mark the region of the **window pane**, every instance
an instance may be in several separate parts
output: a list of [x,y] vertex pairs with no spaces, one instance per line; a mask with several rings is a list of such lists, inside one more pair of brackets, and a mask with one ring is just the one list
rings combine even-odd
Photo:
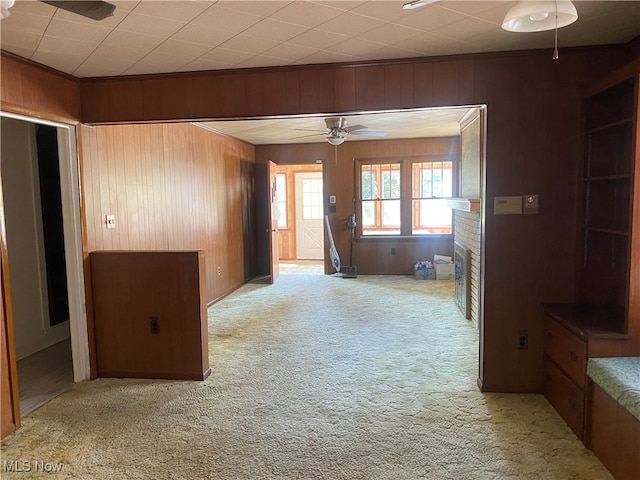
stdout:
[[365,201],[367,202],[362,202],[362,211],[361,220],[363,227],[375,227],[375,207],[374,202],[370,201]]
[[400,198],[400,172],[398,166],[394,165],[382,165],[382,193],[380,198],[385,199],[396,199]]
[[430,200],[413,200],[414,207],[413,210],[414,216],[412,234],[448,234],[452,233],[452,210],[446,206],[446,200],[436,199]]
[[322,179],[303,179],[302,186],[303,214],[303,218],[307,220],[322,219],[322,206],[323,198]]
[[278,228],[287,228],[287,204],[286,199],[287,195],[286,184],[286,178],[285,174],[276,174],[276,198],[277,204],[278,224]]
[[400,200],[391,200],[387,201],[381,202],[382,206],[382,227],[387,228],[395,228],[400,229],[401,217],[400,210]]
[[361,198],[364,200],[371,200],[376,198],[377,190],[375,184],[375,174],[370,165],[366,165],[362,167],[362,177]]

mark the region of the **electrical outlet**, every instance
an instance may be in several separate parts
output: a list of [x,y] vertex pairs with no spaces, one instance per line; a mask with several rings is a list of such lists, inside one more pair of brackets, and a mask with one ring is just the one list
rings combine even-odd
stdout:
[[528,331],[524,330],[520,330],[518,334],[518,349],[528,349]]
[[217,267],[217,272],[218,276],[221,276],[221,267]]
[[150,328],[151,334],[159,334],[159,318],[154,316],[150,318]]

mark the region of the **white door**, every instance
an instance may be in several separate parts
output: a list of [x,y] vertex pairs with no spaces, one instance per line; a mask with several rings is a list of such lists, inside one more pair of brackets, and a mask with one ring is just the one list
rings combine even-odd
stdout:
[[323,210],[323,181],[322,172],[295,173],[296,209],[296,237],[297,259],[312,260],[320,260],[324,258]]

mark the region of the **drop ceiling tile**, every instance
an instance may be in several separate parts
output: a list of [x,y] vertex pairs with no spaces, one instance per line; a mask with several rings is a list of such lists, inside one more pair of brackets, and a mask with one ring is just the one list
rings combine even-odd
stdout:
[[467,17],[459,21],[442,28],[433,29],[428,33],[467,42],[473,42],[474,38],[489,32],[494,33],[498,33],[503,30],[500,26],[487,22],[469,17]]
[[174,71],[199,57],[197,56],[173,55],[154,51],[142,58],[136,65],[140,64],[144,64],[155,67],[160,66],[164,66],[167,71]]
[[302,26],[289,23],[283,22],[269,18],[266,18],[245,30],[243,33],[249,35],[256,37],[280,41],[285,41],[303,33],[306,29]]
[[281,42],[246,35],[242,34],[238,34],[220,45],[220,47],[241,52],[244,52],[252,54],[259,54],[279,44]]
[[134,12],[136,14],[159,18],[168,19],[185,23],[189,22],[208,8],[207,4],[184,0],[179,2],[175,1],[141,1],[135,8]]
[[[22,52],[21,56],[28,58],[34,53],[40,41],[41,37],[36,34],[24,31],[16,30],[8,30],[3,28],[1,31],[1,37],[0,41],[2,49],[10,51],[17,54],[16,48]],[[29,52],[28,55],[24,53]]]
[[50,67],[65,73],[70,74],[87,58],[81,54],[65,52],[43,52],[39,49],[30,59],[41,64],[45,59],[49,67]]
[[261,55],[258,55],[243,62],[238,65],[239,68],[257,68],[275,66],[285,66],[291,63],[289,60],[278,58]]
[[262,0],[246,1],[230,0],[232,1],[225,0],[217,2],[218,6],[239,12],[248,13],[252,15],[257,15],[263,17],[267,17],[293,2],[284,0],[277,1],[273,0],[266,1]]
[[1,27],[0,31],[11,30],[22,31],[37,34],[43,34],[45,31],[50,21],[50,17],[38,15],[28,14],[13,14],[1,21]]
[[87,23],[70,22],[70,21],[54,18],[50,23],[45,33],[47,36],[65,38],[92,43],[98,43],[107,37],[111,29],[97,25],[91,25]]
[[380,27],[362,34],[360,37],[365,40],[388,44],[394,44],[400,41],[411,38],[422,33],[422,31],[392,23],[386,23]]
[[201,56],[200,59],[202,59],[211,62],[227,64],[237,64],[249,59],[255,55],[249,53],[236,51],[223,48],[218,48]]
[[88,56],[98,46],[98,42],[83,42],[76,40],[64,38],[43,36],[36,52],[48,52],[55,55],[57,53],[73,52],[76,54]]
[[200,44],[208,46],[212,48],[232,38],[236,33],[219,29],[212,29],[203,25],[197,25],[192,23],[187,25],[171,36],[171,39],[192,43]]
[[360,14],[381,20],[394,22],[401,18],[410,14],[411,10],[403,10],[402,5],[407,2],[406,1],[373,1],[364,3],[352,9],[352,12]]
[[209,71],[230,69],[234,67],[236,63],[230,63],[211,61],[199,58],[176,70],[181,72],[202,71]]
[[139,33],[148,35],[165,36],[170,36],[176,32],[185,25],[185,22],[181,22],[173,20],[147,16],[143,15],[139,15],[134,12],[129,14],[117,27],[117,30]]
[[187,63],[177,58],[171,60],[163,63],[155,63],[151,61],[147,61],[144,59],[131,66],[131,67],[124,71],[124,75],[136,75],[150,73],[173,72]]
[[227,32],[240,33],[265,18],[261,16],[225,8],[216,3],[205,11],[191,22],[194,25],[199,25],[212,30],[222,30]]
[[155,36],[126,31],[115,30],[102,42],[102,46],[120,48],[134,48],[140,50],[151,51],[163,42],[164,38],[160,36]]
[[305,46],[313,48],[322,49],[327,48],[349,38],[348,36],[311,29],[304,33],[295,37],[288,41],[288,43]]
[[353,56],[329,52],[320,50],[306,57],[302,58],[294,63],[298,65],[315,64],[333,63],[350,62],[359,61],[359,58]]
[[264,52],[264,54],[278,58],[289,59],[287,60],[293,61],[301,59],[319,51],[320,49],[286,43],[281,43],[275,47]]
[[289,23],[310,27],[314,27],[326,22],[331,19],[338,16],[343,13],[343,10],[325,5],[306,1],[296,1],[289,4],[283,8],[272,14],[271,18]]
[[325,49],[327,52],[342,54],[357,57],[365,58],[371,50],[376,50],[382,47],[383,44],[372,42],[358,38],[353,38],[337,44]]
[[370,52],[369,57],[373,60],[398,59],[418,57],[418,53],[414,50],[405,49],[394,46],[386,46]]
[[395,23],[427,32],[433,29],[442,27],[464,19],[465,15],[454,11],[439,7],[436,3],[425,7],[410,11],[411,15],[405,16],[395,21]]
[[412,38],[394,44],[395,47],[413,51],[421,55],[438,55],[449,54],[458,50],[461,45],[460,43],[448,38],[441,37],[428,33],[424,33]]
[[332,19],[317,26],[316,29],[329,32],[343,34],[347,34],[352,36],[361,34],[379,27],[386,23],[381,20],[350,12],[346,12]]
[[507,10],[518,2],[492,1],[459,1],[449,1],[439,2],[439,7],[459,12],[465,15],[477,16],[482,13],[497,7],[501,7]]
[[209,46],[200,44],[180,41],[171,38],[156,47],[153,51],[164,54],[179,56],[184,56],[187,58],[196,58],[206,53],[211,49]]
[[127,65],[127,69],[132,64],[144,58],[149,52],[149,50],[143,49],[131,48],[127,46],[117,45],[108,45],[103,43],[95,49],[89,57],[89,59],[96,60],[103,59],[106,61],[115,62],[119,65]]
[[121,75],[138,60],[125,59],[124,57],[110,56],[107,54],[103,53],[97,55],[95,54],[90,57],[81,64],[73,73],[73,75],[81,78],[84,77],[96,77]]

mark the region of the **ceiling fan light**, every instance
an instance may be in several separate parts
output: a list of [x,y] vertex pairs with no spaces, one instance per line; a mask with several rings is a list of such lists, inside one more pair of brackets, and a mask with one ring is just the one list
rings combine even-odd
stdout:
[[14,5],[15,1],[13,0],[0,0],[0,19],[4,19],[11,15],[10,14],[9,9]]
[[327,136],[327,141],[332,145],[337,146],[342,144],[345,140],[345,138],[341,136],[329,136],[328,138]]
[[[559,0],[557,1],[520,1],[507,12],[502,25],[502,29],[513,32],[535,32],[551,30],[569,25],[577,20],[578,16],[576,8],[570,0]],[[556,7],[557,9],[557,24],[556,21]]]
[[438,0],[414,0],[414,1],[407,3],[404,4],[402,8],[405,10],[409,10],[419,8],[426,5],[433,3],[434,3]]

